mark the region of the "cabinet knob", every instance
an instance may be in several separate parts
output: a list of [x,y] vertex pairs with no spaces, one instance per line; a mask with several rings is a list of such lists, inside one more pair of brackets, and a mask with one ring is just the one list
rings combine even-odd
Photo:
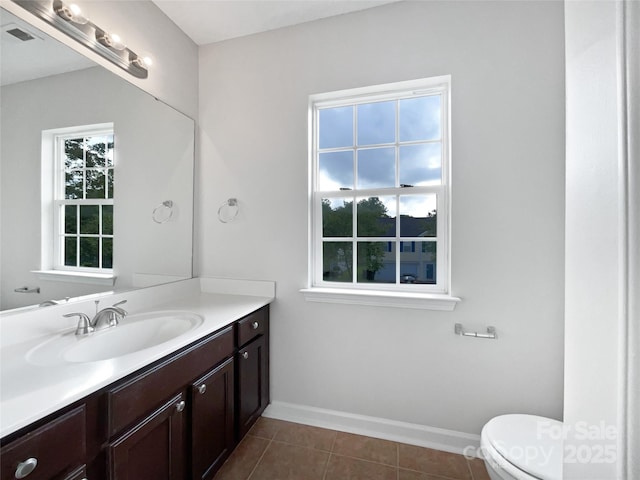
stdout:
[[259,323],[256,321],[255,320],[252,324],[252,328],[255,330],[257,330],[259,326]]
[[176,404],[176,409],[178,412],[182,412],[185,408],[185,401],[181,401]]
[[16,469],[15,474],[15,479],[21,479],[26,477],[34,471],[38,463],[36,458],[31,457],[24,461],[19,463]]
[[198,390],[200,394],[204,394],[205,393],[207,388],[206,385],[207,384],[203,384],[198,387]]
[[246,351],[242,353],[242,356],[244,359],[248,359],[249,355],[250,354]]

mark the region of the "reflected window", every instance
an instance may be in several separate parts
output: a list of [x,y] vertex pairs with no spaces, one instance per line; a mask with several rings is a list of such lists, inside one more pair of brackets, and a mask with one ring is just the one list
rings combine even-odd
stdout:
[[311,96],[313,126],[311,138],[312,163],[312,248],[313,286],[325,287],[400,290],[448,293],[447,283],[449,264],[448,246],[449,204],[449,102],[450,80],[448,76]]
[[86,127],[66,128],[53,136],[54,161],[53,215],[54,269],[78,271],[111,273],[113,268],[114,216],[113,212],[114,192],[114,138],[113,127]]

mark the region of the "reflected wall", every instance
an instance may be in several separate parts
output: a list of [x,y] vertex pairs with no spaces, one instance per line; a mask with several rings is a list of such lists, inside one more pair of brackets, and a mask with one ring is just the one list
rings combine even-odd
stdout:
[[[87,69],[4,86],[1,91],[2,101],[1,134],[1,240],[0,305],[3,310],[38,303],[50,299],[59,299],[103,291],[127,289],[191,277],[192,267],[194,121],[100,67]],[[41,243],[43,229],[41,187],[42,130],[113,122],[115,138],[114,263],[115,285],[96,285],[45,280],[40,279],[32,272],[42,268],[43,249]],[[166,200],[173,201],[174,213],[167,223],[153,222],[152,211]],[[40,286],[40,294],[16,294],[13,289],[26,286]]]

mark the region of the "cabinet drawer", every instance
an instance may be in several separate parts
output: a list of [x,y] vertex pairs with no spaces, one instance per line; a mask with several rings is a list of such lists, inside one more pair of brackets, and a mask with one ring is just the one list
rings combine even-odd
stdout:
[[268,320],[268,311],[265,307],[261,309],[248,315],[239,321],[237,327],[237,340],[238,347],[242,347],[254,338],[265,333]]
[[79,465],[83,464],[86,451],[86,433],[85,410],[84,405],[69,412],[2,448],[0,452],[1,460],[1,471],[0,478],[7,480],[24,477],[16,476],[17,469],[21,469],[24,476],[35,465],[28,477],[29,480],[47,480],[58,477],[66,478],[66,473],[70,472]]
[[191,347],[175,356],[143,373],[130,379],[123,384],[107,392],[108,416],[108,433],[110,437],[157,407],[159,399],[166,398],[173,394],[180,388],[226,358],[234,353],[233,328],[230,326],[211,337]]

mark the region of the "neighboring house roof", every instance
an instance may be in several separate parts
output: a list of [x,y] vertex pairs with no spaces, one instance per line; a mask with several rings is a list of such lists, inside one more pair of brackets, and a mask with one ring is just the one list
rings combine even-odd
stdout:
[[[417,217],[401,216],[400,221],[400,237],[428,237],[436,235],[436,216],[428,217]],[[381,225],[385,227],[385,233],[381,236],[395,236],[396,220],[395,218],[379,218],[378,221]]]

